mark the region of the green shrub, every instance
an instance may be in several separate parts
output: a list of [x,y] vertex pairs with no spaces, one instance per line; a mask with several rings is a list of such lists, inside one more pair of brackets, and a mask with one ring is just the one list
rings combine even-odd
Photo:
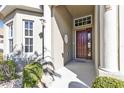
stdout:
[[16,66],[13,60],[8,60],[0,64],[0,80],[8,80],[17,78],[16,71],[15,70]]
[[124,88],[124,81],[119,80],[111,77],[99,76],[101,77],[97,77],[95,81],[93,83],[92,88]]
[[31,63],[25,66],[23,72],[23,87],[26,88],[24,87],[28,88],[35,87],[41,80],[43,73],[43,69],[41,64],[37,62],[33,62],[35,63]]
[[0,81],[3,81],[4,79],[3,73],[0,71]]
[[11,79],[17,78],[16,77],[16,73],[15,75],[16,71],[16,65],[14,61],[13,60],[9,60],[5,63],[9,66],[9,70],[11,75]]
[[0,52],[0,63],[4,62],[3,61],[3,52]]

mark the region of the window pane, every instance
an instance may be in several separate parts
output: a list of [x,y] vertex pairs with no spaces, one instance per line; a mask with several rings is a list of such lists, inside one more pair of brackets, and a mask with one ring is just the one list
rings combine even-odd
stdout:
[[75,26],[78,26],[78,23],[76,23]]
[[91,20],[91,19],[90,15],[88,18],[87,16],[87,20]]
[[83,25],[86,25],[86,22],[83,22]]
[[29,30],[30,36],[33,36],[33,30]]
[[86,18],[83,18],[83,21],[86,21]]
[[29,48],[28,46],[25,46],[25,52],[28,52]]
[[33,29],[33,22],[29,21],[31,23],[29,24],[30,26],[29,25],[30,29]]
[[[33,21],[28,20],[26,21],[25,22],[25,52],[33,52],[33,36],[32,38],[33,34]],[[29,36],[31,37],[28,37]]]
[[33,45],[33,38],[30,38],[30,45]]
[[92,40],[91,39],[91,33],[88,33],[88,41]]
[[28,21],[25,21],[25,28],[28,28]]
[[25,36],[28,36],[28,31],[29,30],[25,29]]
[[87,24],[91,24],[91,21],[87,21]]
[[9,39],[9,51],[12,52],[13,50],[13,39]]
[[91,57],[91,49],[92,51],[91,46],[91,32],[88,32],[88,57]]
[[29,39],[27,38],[25,38],[25,45],[29,45]]
[[9,26],[8,24],[9,28],[9,37],[13,37],[13,25],[12,22]]
[[78,23],[78,20],[75,20],[75,23]]
[[83,20],[81,19],[79,19],[80,24]]
[[83,22],[79,23],[79,26],[83,25],[82,24],[82,23]]
[[12,27],[10,27],[11,29],[11,38],[13,35],[13,24],[9,25]]
[[33,46],[30,46],[30,52],[33,52]]

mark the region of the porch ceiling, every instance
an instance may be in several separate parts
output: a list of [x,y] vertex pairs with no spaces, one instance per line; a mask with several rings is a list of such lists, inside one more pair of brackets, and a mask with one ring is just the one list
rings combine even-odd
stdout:
[[94,5],[67,5],[65,6],[72,16],[74,18],[75,18],[87,15],[95,13],[94,12]]

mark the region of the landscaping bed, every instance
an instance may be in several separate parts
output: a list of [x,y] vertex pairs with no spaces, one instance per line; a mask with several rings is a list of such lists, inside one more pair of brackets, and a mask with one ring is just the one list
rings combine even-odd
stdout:
[[47,61],[41,58],[43,57],[36,52],[32,55],[27,57],[26,55],[22,55],[22,53],[21,51],[17,51],[15,52],[14,52],[7,57],[7,60],[2,61],[0,64],[0,88],[47,88],[50,83],[50,82],[54,81],[54,76],[61,76],[54,71],[55,69],[52,61]]
[[10,80],[9,82],[0,81],[1,85],[0,83],[0,88],[21,88],[22,86],[22,79],[21,78],[19,79]]

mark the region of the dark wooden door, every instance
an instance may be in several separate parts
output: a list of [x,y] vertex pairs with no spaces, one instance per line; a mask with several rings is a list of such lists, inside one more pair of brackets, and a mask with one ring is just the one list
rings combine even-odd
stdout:
[[91,54],[92,50],[92,46],[91,46],[92,44],[91,40],[92,42],[91,33],[91,29],[85,29],[87,30],[77,31],[76,32],[76,58],[82,58],[91,59],[92,55]]

